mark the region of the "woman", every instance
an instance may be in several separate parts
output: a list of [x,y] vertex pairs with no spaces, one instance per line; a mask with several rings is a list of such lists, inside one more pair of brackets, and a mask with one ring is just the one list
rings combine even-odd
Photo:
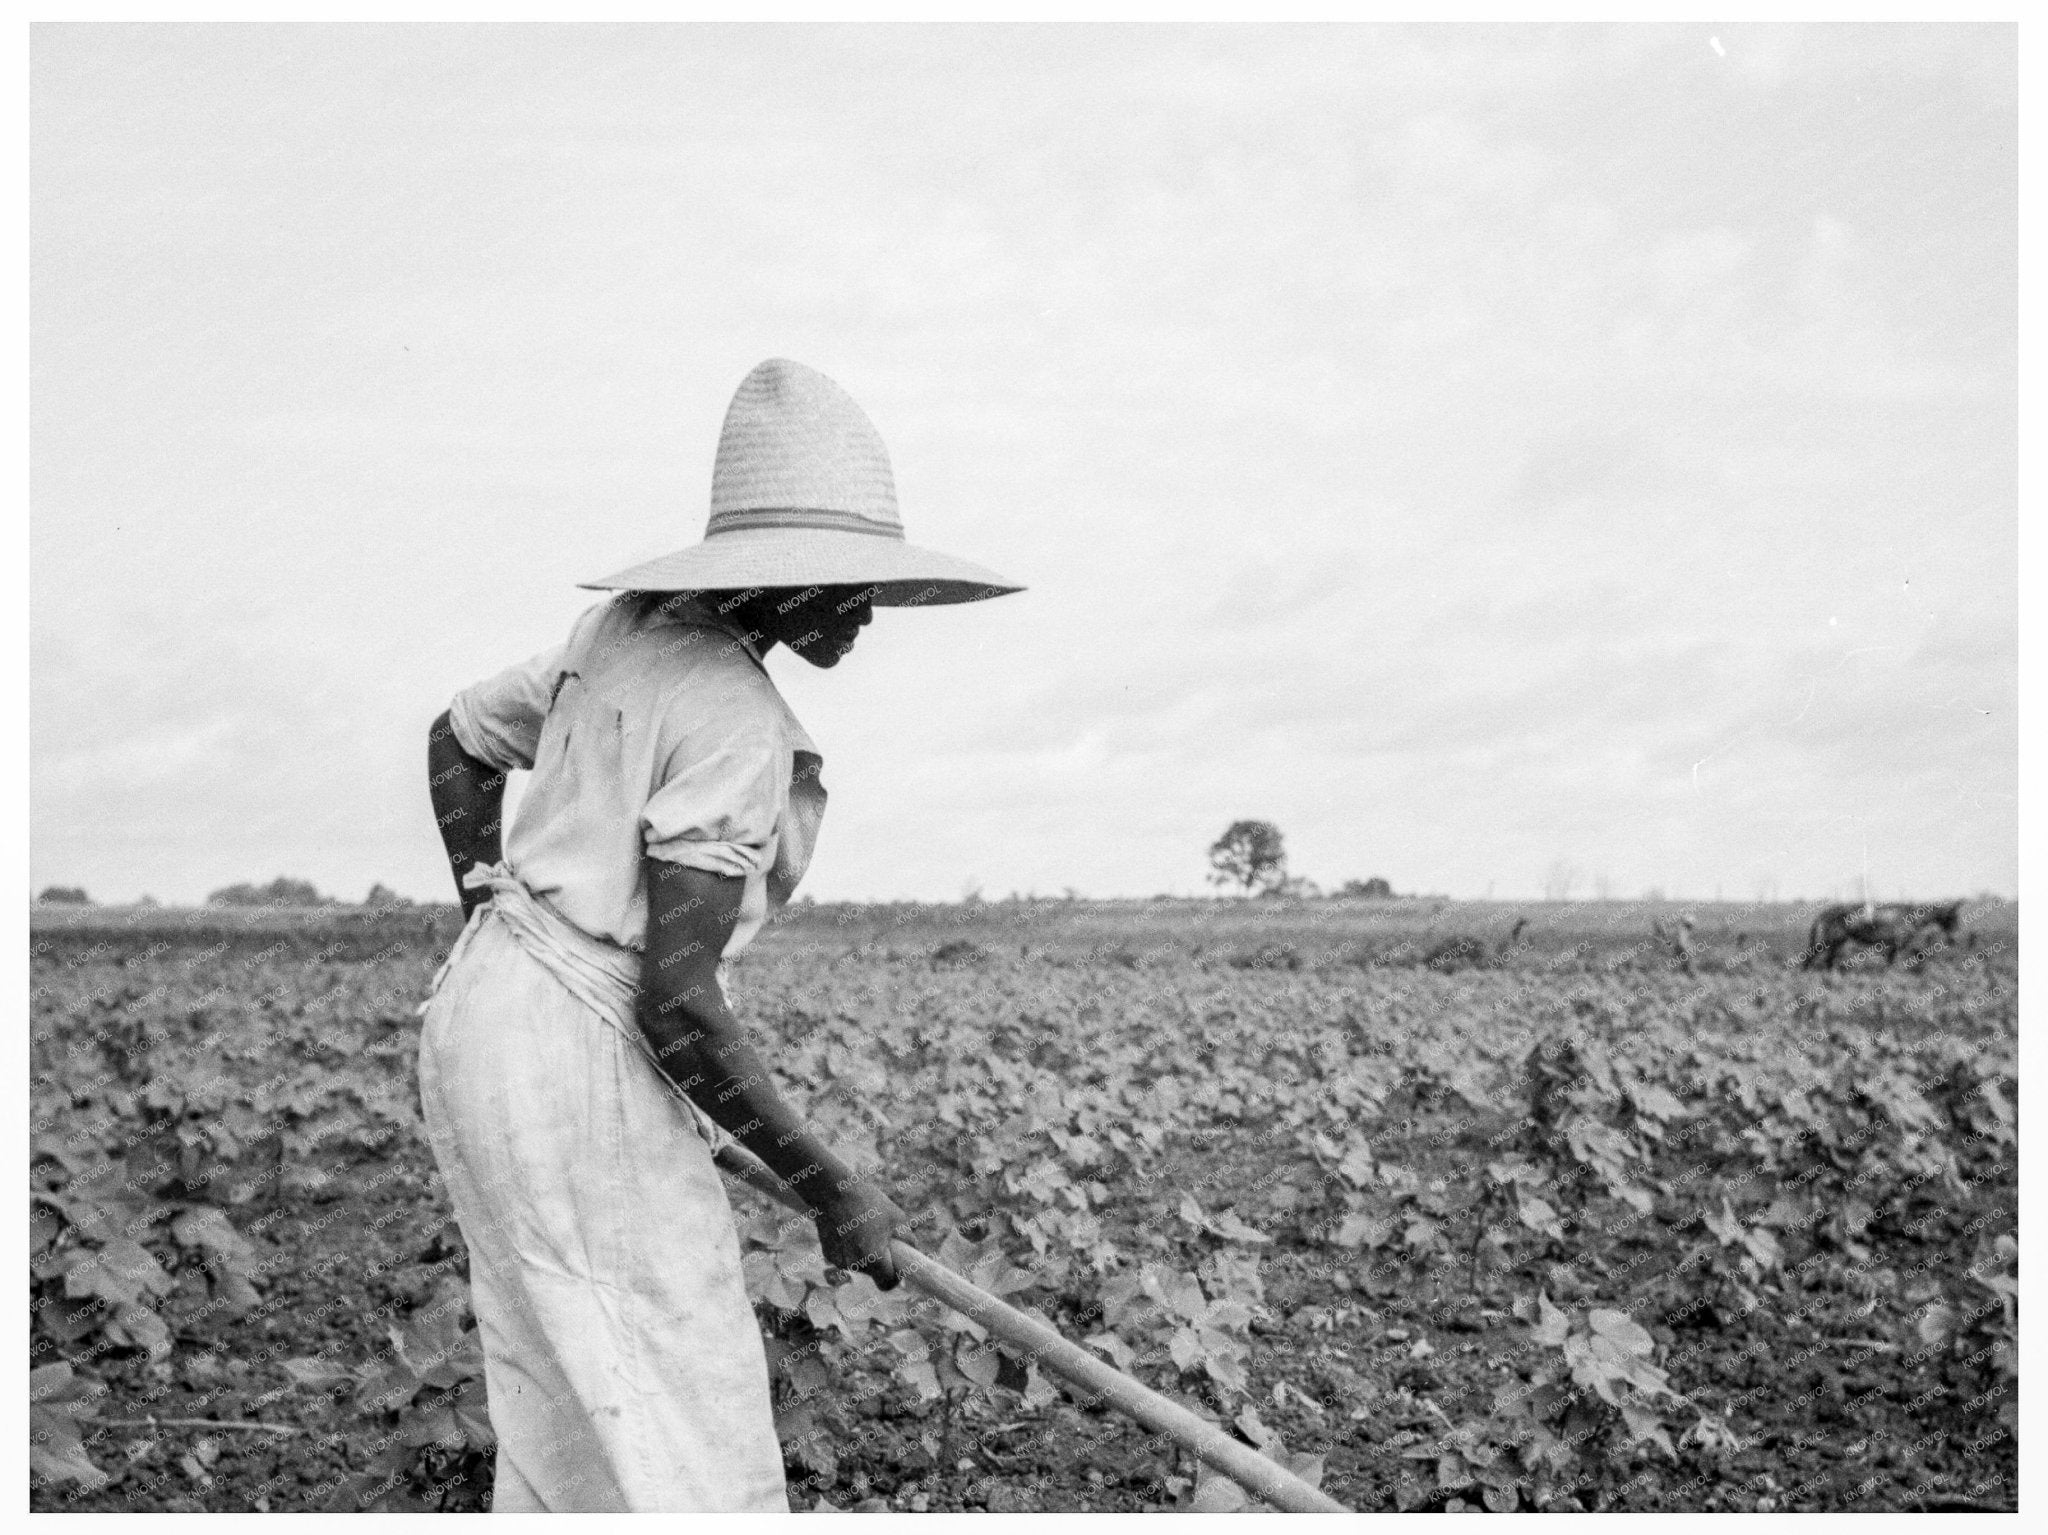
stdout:
[[[424,1121],[466,1241],[497,1447],[495,1511],[787,1509],[763,1346],[742,1282],[737,1237],[711,1153],[729,1135],[779,1174],[809,1204],[828,1263],[896,1285],[888,1248],[902,1211],[826,1147],[783,1100],[725,999],[721,962],[740,952],[804,875],[825,803],[820,756],[761,665],[777,643],[825,669],[848,653],[875,606],[973,601],[1019,590],[982,568],[905,543],[886,450],[861,408],[822,374],[779,359],[762,364],[741,384],[724,421],[703,542],[588,585],[620,594],[584,613],[564,644],[459,694],[430,732],[429,773],[434,807],[468,921],[423,1010],[420,1074]],[[505,774],[534,774],[501,855],[499,828]]]

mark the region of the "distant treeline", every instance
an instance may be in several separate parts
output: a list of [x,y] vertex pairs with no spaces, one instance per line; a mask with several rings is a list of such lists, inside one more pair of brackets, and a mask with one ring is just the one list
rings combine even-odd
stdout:
[[[312,882],[280,876],[266,885],[239,883],[213,891],[206,898],[206,905],[226,907],[332,907],[350,904],[335,897],[323,895]],[[37,904],[88,906],[95,904],[83,887],[47,886],[37,897]],[[409,907],[416,903],[378,883],[373,886],[361,904],[366,907]],[[133,904],[150,907],[160,904],[146,894]]]
[[[213,892],[207,897],[207,904],[221,906],[330,906],[348,904],[323,894],[311,882],[279,876],[267,885],[236,884]],[[379,884],[374,885],[361,904],[370,907],[411,906],[413,901]]]

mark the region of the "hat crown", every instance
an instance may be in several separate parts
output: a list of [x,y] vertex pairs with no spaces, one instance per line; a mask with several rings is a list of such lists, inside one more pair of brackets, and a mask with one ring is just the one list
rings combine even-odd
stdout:
[[840,386],[815,370],[785,359],[771,359],[754,368],[740,384],[725,416],[715,463],[710,518],[702,542],[584,584],[598,590],[661,592],[849,586],[863,588],[876,605],[916,606],[977,601],[1023,589],[981,566],[907,542],[899,515],[889,456],[871,420]]
[[747,514],[805,512],[849,517],[902,536],[892,471],[885,444],[867,415],[841,386],[817,371],[787,359],[770,359],[755,367],[739,385],[724,420],[713,473],[710,533],[757,520]]

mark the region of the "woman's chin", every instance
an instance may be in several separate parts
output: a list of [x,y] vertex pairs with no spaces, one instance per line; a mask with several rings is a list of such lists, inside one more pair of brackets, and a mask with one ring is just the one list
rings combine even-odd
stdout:
[[853,648],[852,641],[839,646],[824,645],[801,652],[805,660],[814,666],[824,669],[835,667]]

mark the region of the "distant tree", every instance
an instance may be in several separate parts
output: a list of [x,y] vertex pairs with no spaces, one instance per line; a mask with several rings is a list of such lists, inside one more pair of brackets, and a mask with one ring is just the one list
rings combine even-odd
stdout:
[[37,898],[40,904],[92,905],[90,898],[81,887],[63,887],[54,885],[45,888]]
[[1286,879],[1284,846],[1281,832],[1273,823],[1263,821],[1241,820],[1232,824],[1208,851],[1212,872],[1208,877],[1210,882],[1219,885],[1240,885],[1246,894],[1278,888]]
[[279,876],[268,885],[259,887],[244,883],[223,888],[210,894],[207,899],[208,904],[231,906],[315,906],[329,904],[312,883]]
[[1309,899],[1320,898],[1322,891],[1316,882],[1305,876],[1288,876],[1266,891],[1268,895]]
[[141,908],[155,908],[160,904],[156,898],[149,894],[145,893],[138,897],[134,904]]
[[1546,874],[1544,882],[1545,899],[1555,901],[1569,900],[1580,876],[1580,870],[1567,859],[1559,859],[1553,862]]
[[1355,879],[1347,880],[1338,893],[1343,896],[1371,899],[1391,899],[1394,895],[1390,882],[1382,877],[1375,876],[1362,881]]
[[388,888],[379,882],[373,885],[364,899],[363,906],[373,908],[407,907],[414,904],[410,899]]

